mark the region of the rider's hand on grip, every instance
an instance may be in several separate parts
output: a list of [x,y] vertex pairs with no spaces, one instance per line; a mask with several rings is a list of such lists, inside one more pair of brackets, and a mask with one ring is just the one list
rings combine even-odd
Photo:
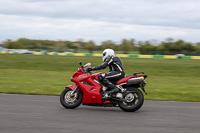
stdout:
[[93,71],[93,68],[87,68],[87,70],[88,72]]

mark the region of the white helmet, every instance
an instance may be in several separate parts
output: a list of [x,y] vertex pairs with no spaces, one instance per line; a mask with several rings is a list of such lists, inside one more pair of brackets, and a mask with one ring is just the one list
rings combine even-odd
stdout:
[[115,55],[114,50],[110,49],[105,49],[102,54],[103,58],[102,56],[102,59],[104,62],[105,60],[108,56],[114,56]]

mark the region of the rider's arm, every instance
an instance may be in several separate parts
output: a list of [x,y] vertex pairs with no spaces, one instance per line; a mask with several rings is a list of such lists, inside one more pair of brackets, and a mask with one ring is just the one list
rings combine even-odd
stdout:
[[98,70],[105,69],[113,60],[113,56],[109,56],[105,61],[105,62],[100,65],[93,68],[93,70]]

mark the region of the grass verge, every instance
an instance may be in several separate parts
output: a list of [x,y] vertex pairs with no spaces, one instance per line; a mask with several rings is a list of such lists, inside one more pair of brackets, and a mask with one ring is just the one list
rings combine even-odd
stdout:
[[[0,55],[0,92],[3,93],[35,94],[38,95],[60,95],[65,86],[72,84],[70,80],[72,74],[76,71],[79,66],[79,61],[82,61],[84,63],[91,62],[93,67],[102,63],[101,57],[75,57],[65,56],[27,55]],[[122,58],[122,59],[126,73],[126,75],[132,74],[135,72],[143,71],[149,76],[146,80],[147,84],[146,89],[148,94],[144,99],[153,100],[158,100],[181,101],[187,101],[200,102],[200,60],[193,60],[181,59],[177,60],[161,59],[149,59],[127,58]],[[108,72],[108,69],[104,70]]]

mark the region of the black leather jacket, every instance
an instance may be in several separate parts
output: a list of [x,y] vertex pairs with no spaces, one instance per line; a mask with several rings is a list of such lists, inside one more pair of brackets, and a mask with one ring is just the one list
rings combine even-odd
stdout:
[[124,73],[124,70],[123,65],[120,58],[117,56],[110,56],[106,58],[105,62],[100,65],[93,68],[95,70],[99,70],[104,69],[108,66],[109,66],[110,72],[116,71],[114,72],[120,72]]

